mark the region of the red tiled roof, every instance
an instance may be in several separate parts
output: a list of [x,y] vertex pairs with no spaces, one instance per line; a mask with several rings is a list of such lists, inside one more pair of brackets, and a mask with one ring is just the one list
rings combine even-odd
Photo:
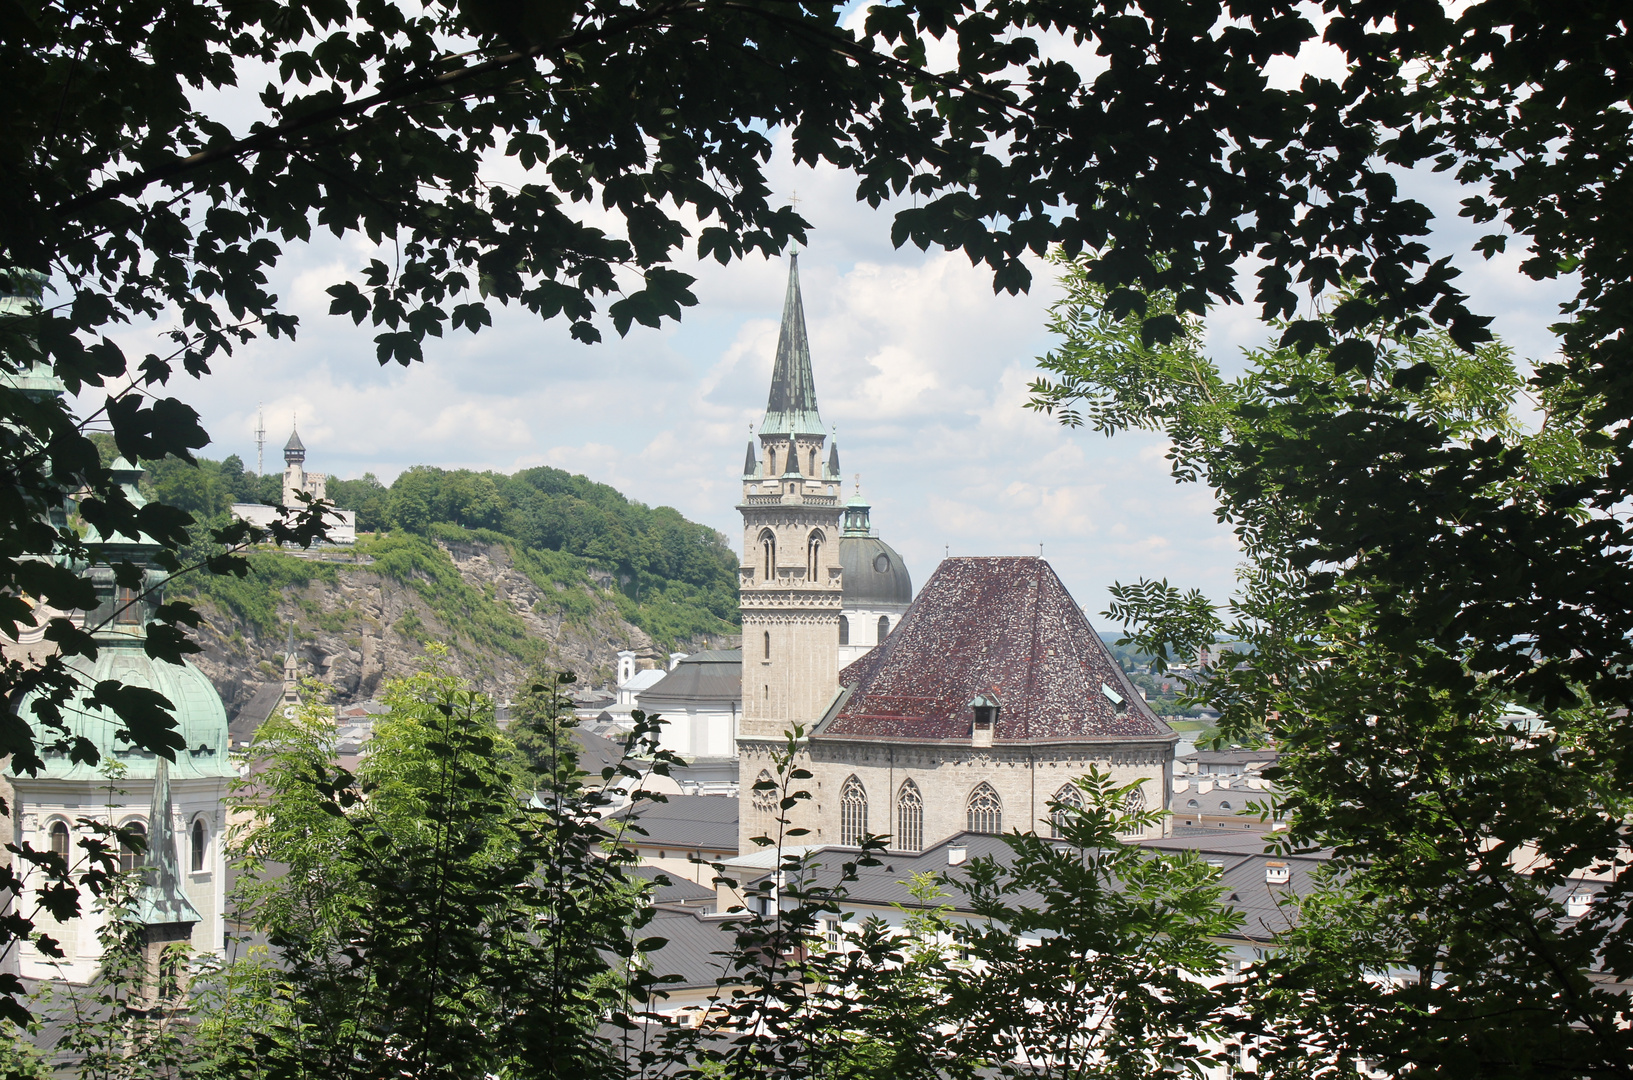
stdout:
[[[840,682],[850,692],[813,735],[850,738],[933,740],[969,740],[973,716],[969,703],[978,692],[994,695],[1000,704],[995,741],[1176,740],[1178,736],[1146,706],[1050,566],[1036,557],[944,559],[887,641],[841,671]],[[1128,703],[1121,715],[1102,689],[1108,687]]]

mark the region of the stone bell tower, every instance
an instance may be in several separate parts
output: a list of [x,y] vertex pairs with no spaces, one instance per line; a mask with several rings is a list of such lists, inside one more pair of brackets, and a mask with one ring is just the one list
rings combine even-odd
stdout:
[[[751,789],[763,770],[774,773],[769,755],[797,724],[809,733],[838,693],[838,650],[842,589],[839,549],[841,506],[837,456],[823,454],[826,438],[818,410],[797,268],[797,256],[793,254],[767,409],[755,442],[749,442],[743,480],[743,556],[740,571],[740,605],[743,635],[743,711],[738,736],[740,764],[740,851],[759,850],[752,837],[776,834],[774,800]],[[823,796],[812,788],[811,812]],[[816,843],[815,833],[791,843]],[[814,780],[798,783],[809,790]],[[793,813],[803,818],[804,805]]]

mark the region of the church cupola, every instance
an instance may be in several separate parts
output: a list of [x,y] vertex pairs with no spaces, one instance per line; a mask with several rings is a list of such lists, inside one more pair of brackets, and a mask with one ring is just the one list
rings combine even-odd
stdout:
[[847,503],[845,508],[843,528],[844,535],[849,536],[865,537],[871,535],[870,512],[872,507],[858,492]]
[[284,448],[284,458],[287,464],[296,464],[303,463],[306,455],[306,450],[296,430],[292,430],[292,433]]

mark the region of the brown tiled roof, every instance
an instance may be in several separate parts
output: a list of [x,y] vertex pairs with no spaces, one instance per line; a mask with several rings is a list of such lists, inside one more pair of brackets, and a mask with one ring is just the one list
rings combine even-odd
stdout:
[[[1000,706],[994,741],[1177,740],[1177,735],[1146,706],[1050,566],[1038,557],[944,559],[887,641],[840,672],[844,694],[813,736],[900,740],[969,740],[972,714],[969,704],[977,692],[995,696]],[[1102,688],[1109,688],[1128,703],[1121,715]]]

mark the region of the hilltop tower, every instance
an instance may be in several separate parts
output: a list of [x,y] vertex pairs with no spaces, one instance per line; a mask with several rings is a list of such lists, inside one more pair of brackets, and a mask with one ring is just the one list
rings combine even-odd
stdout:
[[[757,835],[773,835],[775,811],[771,799],[751,789],[763,770],[770,772],[770,754],[796,725],[808,731],[828,709],[838,691],[842,575],[839,546],[842,506],[836,453],[823,454],[827,440],[817,404],[797,266],[797,255],[793,254],[766,414],[747,453],[740,510],[745,524],[739,594],[743,636],[743,710],[738,739],[742,801],[740,848],[745,853],[759,849],[750,841]],[[813,790],[813,811],[823,794]]]

